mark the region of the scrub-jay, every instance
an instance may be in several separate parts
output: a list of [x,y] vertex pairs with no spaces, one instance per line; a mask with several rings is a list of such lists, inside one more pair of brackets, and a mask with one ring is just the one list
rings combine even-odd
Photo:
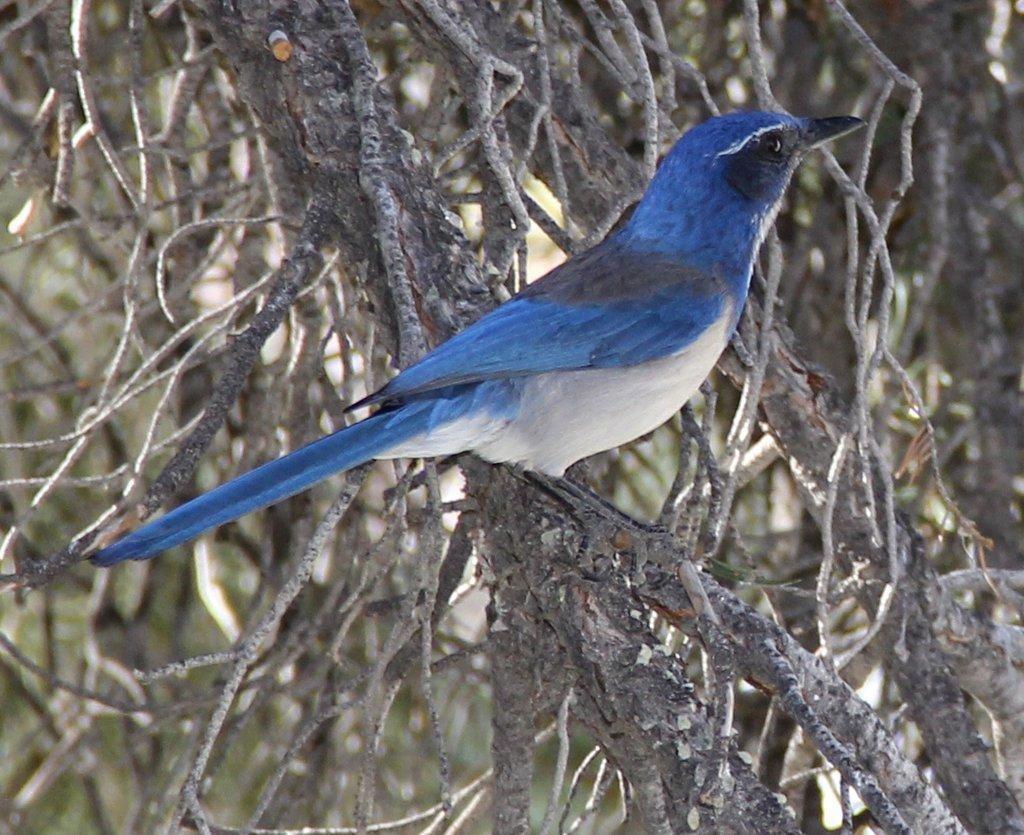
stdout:
[[689,130],[668,153],[629,220],[602,242],[562,264],[409,367],[376,392],[349,407],[377,406],[375,414],[197,497],[94,554],[93,563],[106,567],[126,559],[145,559],[216,526],[290,496],[327,477],[373,459],[436,456],[472,451],[489,462],[509,462],[556,478],[581,458],[624,444],[654,429],[681,408],[710,372],[733,333],[745,303],[755,255],[774,218],[795,167],[808,150],[863,124],[855,116],[809,119],[768,112],[739,112],[711,119]]

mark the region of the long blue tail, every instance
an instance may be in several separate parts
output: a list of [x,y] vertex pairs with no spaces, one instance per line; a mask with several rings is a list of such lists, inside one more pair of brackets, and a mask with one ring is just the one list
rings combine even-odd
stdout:
[[263,465],[194,499],[134,531],[122,539],[94,554],[91,559],[96,566],[107,567],[127,559],[142,560],[195,537],[209,529],[296,494],[308,486],[379,456],[390,448],[427,429],[430,422],[430,408],[407,407],[395,411],[377,414],[316,441],[281,458]]

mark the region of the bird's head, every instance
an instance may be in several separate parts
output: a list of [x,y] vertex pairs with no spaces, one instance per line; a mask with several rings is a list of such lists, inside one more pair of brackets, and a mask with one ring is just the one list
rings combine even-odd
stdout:
[[753,111],[733,113],[711,119],[688,130],[670,150],[622,233],[631,239],[659,251],[676,253],[701,267],[747,265],[777,211],[794,169],[810,149],[862,126],[862,120],[848,116],[817,119],[793,117],[785,114]]

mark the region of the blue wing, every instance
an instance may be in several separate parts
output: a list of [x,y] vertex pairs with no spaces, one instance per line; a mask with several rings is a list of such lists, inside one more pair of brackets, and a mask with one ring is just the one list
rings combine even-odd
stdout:
[[560,370],[633,365],[675,353],[691,343],[731,308],[734,316],[739,312],[724,278],[680,263],[663,254],[635,251],[612,237],[582,255],[574,257],[426,355],[375,393],[350,407],[400,400],[410,395],[458,384]]

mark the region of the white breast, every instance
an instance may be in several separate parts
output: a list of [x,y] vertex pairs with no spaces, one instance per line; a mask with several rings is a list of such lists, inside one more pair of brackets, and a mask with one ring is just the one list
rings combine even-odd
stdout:
[[694,393],[713,368],[726,344],[732,312],[726,309],[725,315],[694,342],[676,354],[634,366],[545,373],[531,378],[525,384],[518,417],[482,435],[471,448],[487,461],[519,463],[528,468],[559,477],[573,463],[595,453],[611,449],[640,437],[668,420]]

